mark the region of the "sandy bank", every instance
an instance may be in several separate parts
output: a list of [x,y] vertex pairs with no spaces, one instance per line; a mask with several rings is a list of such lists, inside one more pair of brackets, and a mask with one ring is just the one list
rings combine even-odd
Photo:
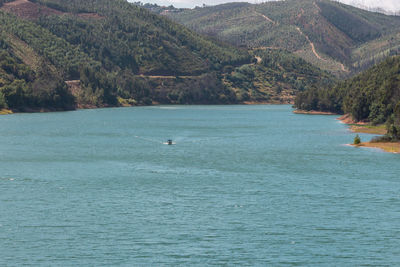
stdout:
[[364,147],[375,148],[380,149],[386,152],[393,153],[400,153],[400,142],[362,142],[362,143],[358,145],[354,145],[354,144],[351,146],[360,147]]
[[0,115],[6,115],[14,113],[10,110],[6,109],[5,109],[0,109]]
[[364,133],[368,134],[385,135],[387,132],[386,128],[384,125],[374,126],[367,125],[363,126],[357,125],[350,125],[350,131],[351,131],[355,133]]
[[358,133],[374,134],[379,135],[385,135],[387,132],[385,125],[372,125],[368,122],[364,121],[356,122],[349,113],[344,115],[338,118],[342,123],[348,124],[350,128],[349,128],[351,132]]
[[[350,114],[346,114],[337,119],[341,121],[341,122],[349,125],[349,131],[356,133],[362,133],[380,135],[385,135],[387,132],[385,125],[380,125],[374,126],[367,122],[355,122]],[[363,142],[357,145],[353,144],[349,144],[352,146],[357,147],[366,147],[379,149],[391,153],[400,153],[400,142]]]
[[293,113],[298,114],[315,115],[338,115],[338,114],[330,112],[316,111],[312,110],[310,111],[302,110],[297,110],[299,109],[295,110],[294,109]]
[[281,105],[292,104],[289,102],[283,103],[279,101],[274,101],[276,102],[272,101],[245,101],[237,103],[240,105],[242,104],[245,105]]

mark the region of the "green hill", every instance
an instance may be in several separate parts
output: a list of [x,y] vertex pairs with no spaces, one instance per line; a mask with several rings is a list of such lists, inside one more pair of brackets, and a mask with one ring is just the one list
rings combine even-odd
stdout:
[[394,56],[388,58],[381,63],[358,75],[353,78],[340,83],[329,89],[311,89],[299,94],[296,99],[295,106],[299,109],[329,111],[339,113],[349,113],[357,121],[368,121],[374,124],[389,123],[392,134],[400,138],[400,56]]
[[[15,109],[38,108],[66,108],[55,103],[51,106],[45,101],[31,101],[30,99],[43,96],[44,92],[51,92],[56,89],[53,83],[43,82],[43,86],[35,86],[37,80],[55,80],[75,99],[67,106],[103,106],[125,104],[148,104],[152,102],[168,102],[165,92],[154,91],[154,81],[145,78],[155,76],[192,76],[191,82],[187,83],[198,98],[193,97],[192,102],[220,102],[219,95],[233,95],[225,101],[236,102],[234,95],[226,89],[218,79],[217,74],[225,65],[236,66],[252,62],[248,52],[208,40],[178,24],[121,0],[113,1],[100,0],[88,2],[78,1],[42,1],[32,2],[19,0],[3,4],[0,11],[0,28],[3,58],[10,64],[28,69],[33,75],[23,79],[7,68],[2,68],[2,90],[9,107]],[[24,87],[17,90],[21,101],[11,101],[8,87],[18,79],[24,81]],[[195,86],[205,80],[207,88]],[[68,89],[64,81],[73,88]]]
[[8,1],[0,0],[0,38],[1,44],[0,87],[0,108],[6,107],[19,111],[41,109],[60,110],[84,107],[131,105],[158,103],[201,103],[205,104],[218,103],[238,103],[249,101],[286,103],[291,102],[298,91],[331,83],[332,77],[298,58],[283,52],[257,51],[252,52],[206,38],[169,19],[122,0],[67,1],[59,0],[24,0]]
[[250,48],[261,48],[265,47],[285,49],[294,53],[313,64],[338,75],[348,75],[360,71],[392,54],[399,52],[400,41],[396,34],[400,33],[400,17],[383,15],[384,14],[370,12],[339,3],[326,0],[287,0],[253,5],[245,3],[231,3],[222,5],[189,9],[182,9],[178,12],[162,12],[166,15],[196,31],[230,43],[236,46],[242,46]]

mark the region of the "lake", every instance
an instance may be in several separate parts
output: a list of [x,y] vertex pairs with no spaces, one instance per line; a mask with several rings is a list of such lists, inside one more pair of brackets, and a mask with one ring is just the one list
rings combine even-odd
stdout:
[[[109,266],[224,265],[378,266],[400,265],[400,155],[385,153],[375,149],[345,146],[356,136],[333,116],[294,115],[288,105],[237,106],[162,106],[82,110],[70,112],[0,115],[0,266],[32,266]],[[162,144],[171,138],[176,144],[171,146]],[[362,140],[372,138],[361,133]]]

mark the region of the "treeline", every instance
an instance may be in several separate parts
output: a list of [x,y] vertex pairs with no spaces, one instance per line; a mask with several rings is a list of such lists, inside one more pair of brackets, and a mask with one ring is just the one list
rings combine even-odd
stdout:
[[344,81],[329,89],[325,88],[311,89],[299,94],[296,99],[295,104],[296,108],[304,110],[313,110],[328,111],[342,114],[347,113],[351,114],[355,121],[368,121],[375,125],[384,123],[388,124],[389,135],[394,139],[400,139],[400,56],[394,56],[351,79]]
[[133,4],[147,9],[157,14],[161,14],[164,12],[179,12],[182,10],[178,8],[176,8],[172,5],[168,6],[161,6],[156,4],[148,3],[143,3],[139,1],[137,2],[133,2]]

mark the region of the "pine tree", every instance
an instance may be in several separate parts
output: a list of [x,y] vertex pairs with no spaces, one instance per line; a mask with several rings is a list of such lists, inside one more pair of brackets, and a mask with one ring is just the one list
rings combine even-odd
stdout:
[[361,139],[358,134],[357,134],[355,138],[354,139],[354,145],[359,145],[361,143]]

